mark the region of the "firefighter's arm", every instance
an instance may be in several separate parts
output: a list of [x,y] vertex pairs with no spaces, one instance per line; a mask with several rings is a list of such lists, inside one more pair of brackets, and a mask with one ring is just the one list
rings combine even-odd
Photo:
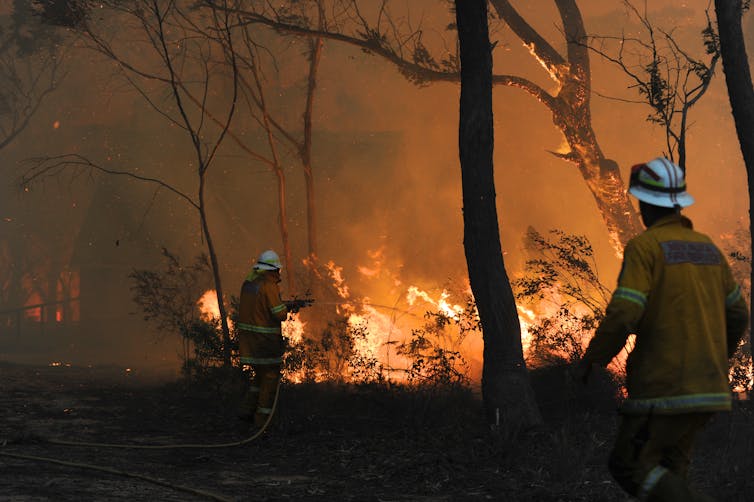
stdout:
[[748,307],[745,300],[742,295],[740,286],[736,283],[727,260],[723,257],[722,264],[722,271],[723,289],[726,293],[725,304],[726,328],[727,350],[729,358],[733,356],[744,333],[748,325],[749,316]]
[[283,321],[287,318],[288,310],[286,304],[282,301],[279,289],[276,285],[271,285],[266,289],[265,293],[267,297],[267,304],[270,306],[269,311],[274,318],[279,321]]
[[745,300],[738,289],[738,299],[728,305],[726,302],[726,331],[728,351],[728,357],[731,358],[735,353],[739,343],[744,334],[748,324],[749,314],[747,305]]
[[607,308],[605,317],[597,329],[583,357],[584,364],[597,364],[601,366],[607,366],[610,362],[624,347],[629,334],[636,332],[637,325],[643,314],[644,308],[636,303],[614,296],[620,292],[617,290]]
[[728,358],[733,356],[744,333],[748,326],[749,314],[747,304],[741,292],[741,288],[735,281],[727,261],[723,259],[723,280],[724,290],[727,292],[725,300],[726,330]]
[[284,300],[283,301],[287,307],[287,308],[290,313],[296,313],[300,311],[300,309],[307,307],[313,304],[314,300],[309,298],[304,299],[292,298],[294,299]]
[[582,360],[582,365],[588,367],[594,364],[605,366],[623,349],[629,334],[636,333],[638,325],[644,313],[651,284],[651,272],[652,266],[650,253],[640,251],[632,240],[626,247],[624,253],[624,260],[617,287],[608,305],[605,315],[587,349]]

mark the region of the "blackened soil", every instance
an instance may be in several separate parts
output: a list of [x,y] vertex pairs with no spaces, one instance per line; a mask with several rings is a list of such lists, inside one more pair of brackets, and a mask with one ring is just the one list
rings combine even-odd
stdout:
[[[239,378],[212,376],[201,383],[161,382],[120,368],[35,367],[0,364],[0,446],[0,486],[0,501],[73,500],[307,500],[402,501],[406,500],[627,501],[604,467],[616,421],[612,406],[588,396],[603,389],[567,391],[558,377],[538,390],[546,424],[532,431],[491,430],[484,422],[480,400],[470,390],[410,390],[380,386],[284,385],[281,390],[277,421],[259,439],[237,447],[151,450],[53,445],[47,439],[108,443],[151,444],[214,444],[241,441],[253,432],[236,415],[242,388]],[[749,410],[743,408],[716,421],[705,434],[692,475],[695,483],[722,500],[747,500],[753,489],[751,451],[753,431]],[[112,470],[106,473],[86,466]]]

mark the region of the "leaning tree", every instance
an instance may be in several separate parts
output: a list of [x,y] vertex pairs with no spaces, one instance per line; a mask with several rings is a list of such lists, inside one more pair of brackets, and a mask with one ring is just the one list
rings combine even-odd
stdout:
[[[563,135],[569,148],[568,152],[551,152],[556,156],[575,165],[591,193],[607,228],[613,246],[620,254],[625,243],[642,229],[638,215],[628,198],[618,164],[604,155],[592,126],[591,111],[591,69],[584,22],[576,0],[553,0],[559,12],[565,53],[561,53],[522,16],[508,0],[489,0],[495,12],[528,49],[532,56],[543,66],[554,85],[554,91],[547,90],[530,79],[514,74],[493,74],[493,84],[518,88],[534,98],[550,111],[553,123]],[[360,0],[313,0],[309,2],[328,14],[327,21],[319,25],[311,24],[310,17],[291,14],[291,1],[278,4],[254,0],[240,1],[236,11],[246,23],[264,25],[293,36],[314,37],[349,44],[390,61],[409,80],[421,85],[437,82],[460,82],[460,72],[457,43],[442,56],[433,54],[423,40],[423,27],[408,26],[398,21],[398,16],[391,12],[389,1],[367,2]]]

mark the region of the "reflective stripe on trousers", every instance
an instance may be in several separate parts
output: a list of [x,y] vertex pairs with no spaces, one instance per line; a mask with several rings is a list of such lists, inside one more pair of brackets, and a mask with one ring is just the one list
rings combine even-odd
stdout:
[[658,465],[649,472],[642,483],[637,494],[639,500],[642,501],[646,500],[651,492],[660,480],[668,471],[665,467]]
[[248,357],[240,357],[240,361],[242,364],[253,365],[274,365],[282,363],[282,357],[259,358],[246,356]]
[[241,329],[255,333],[270,334],[280,334],[282,329],[278,326],[262,326],[244,323],[239,322],[235,325],[240,329]]
[[621,407],[622,412],[631,414],[654,413],[670,410],[678,412],[684,410],[688,410],[688,412],[696,412],[706,410],[716,411],[722,409],[729,408],[731,404],[731,397],[730,393],[706,393],[702,394],[690,394],[686,395],[641,399],[627,399]]

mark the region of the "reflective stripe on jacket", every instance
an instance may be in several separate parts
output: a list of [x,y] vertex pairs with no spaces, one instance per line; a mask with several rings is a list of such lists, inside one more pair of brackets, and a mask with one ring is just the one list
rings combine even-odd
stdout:
[[244,330],[264,334],[281,334],[281,322],[286,319],[288,311],[286,306],[281,299],[277,275],[272,272],[262,272],[254,275],[252,280],[246,280],[242,285],[239,304],[237,327]]
[[654,413],[667,414],[730,409],[731,399],[728,384],[728,359],[735,349],[748,323],[747,308],[725,258],[708,237],[693,230],[690,220],[679,215],[672,215],[661,219],[627,244],[618,285],[606,310],[606,314],[584,356],[586,362],[607,365],[624,346],[629,333],[636,333],[636,344],[627,361],[627,380],[628,398],[622,407],[625,413]]

